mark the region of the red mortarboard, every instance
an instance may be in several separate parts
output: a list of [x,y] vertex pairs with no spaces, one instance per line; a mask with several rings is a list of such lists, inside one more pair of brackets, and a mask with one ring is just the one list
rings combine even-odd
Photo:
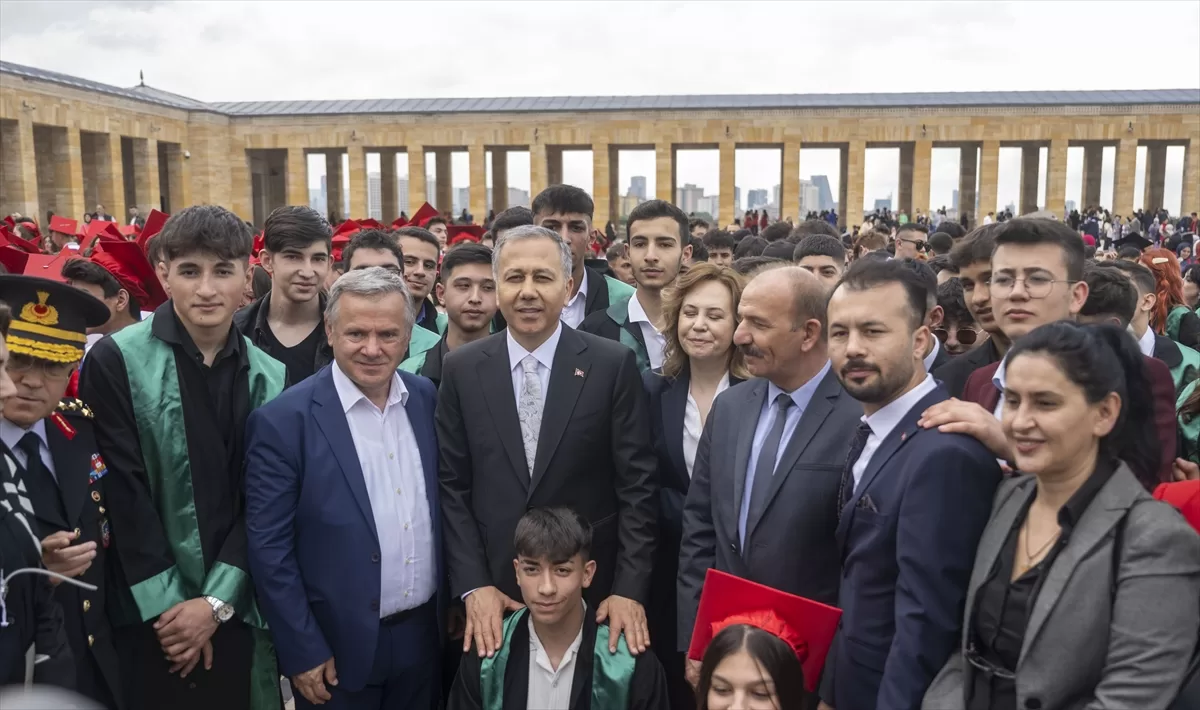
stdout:
[[42,251],[37,244],[31,242],[26,240],[7,228],[0,229],[0,238],[2,238],[4,243],[27,253],[36,254],[40,254]]
[[371,218],[359,220],[358,221],[359,226],[363,229],[383,229],[385,228],[383,224],[376,220]]
[[256,258],[263,249],[265,245],[265,238],[263,233],[259,232],[254,236],[252,246],[252,256]]
[[700,660],[712,639],[724,628],[738,624],[753,625],[779,637],[792,648],[802,665],[805,685],[810,692],[815,692],[820,679],[824,662],[842,614],[842,610],[790,594],[710,568],[706,574],[688,655],[692,660]]
[[97,240],[106,241],[125,241],[125,237],[122,235],[121,228],[113,222],[105,221],[93,220],[86,226],[81,243],[81,248],[86,249],[94,245]]
[[55,215],[50,218],[49,227],[51,231],[74,236],[78,229],[78,221]]
[[409,226],[424,227],[426,222],[432,218],[438,216],[437,210],[426,201],[412,216],[409,221]]
[[14,227],[16,222],[14,218],[10,215],[3,217],[3,222],[8,225],[10,229]]
[[159,233],[170,216],[158,210],[152,210],[147,217],[141,231],[138,235],[136,242],[145,251],[148,240]]
[[390,226],[394,229],[399,229],[409,225],[410,223],[408,219],[404,217],[400,217],[392,222]]
[[481,239],[484,233],[483,227],[478,225],[454,225],[447,228],[448,239],[447,244],[452,245],[464,241],[470,241],[478,243]]
[[1190,480],[1186,481],[1160,484],[1153,493],[1154,498],[1167,503],[1178,509],[1191,526],[1200,532],[1200,481]]
[[120,235],[127,238],[127,237],[135,235],[137,232],[137,227],[134,225],[123,225],[118,228]]
[[92,255],[91,260],[108,271],[137,301],[142,311],[153,311],[168,299],[154,269],[143,250],[136,242],[126,241],[101,241]]
[[23,275],[37,277],[65,283],[66,279],[61,274],[62,266],[69,260],[75,258],[82,258],[76,250],[65,249],[56,254],[28,254]]
[[332,235],[331,258],[335,261],[340,261],[342,251],[348,244],[353,236],[361,230],[359,223],[353,220],[346,220],[337,227]]
[[6,245],[0,247],[0,262],[7,270],[9,274],[23,274],[28,260],[29,253],[15,247]]
[[22,228],[29,231],[33,235],[31,239],[25,241],[37,244],[41,241],[42,235],[38,226],[35,222],[29,221],[24,222],[17,222],[12,230],[19,238],[24,239],[21,235]]

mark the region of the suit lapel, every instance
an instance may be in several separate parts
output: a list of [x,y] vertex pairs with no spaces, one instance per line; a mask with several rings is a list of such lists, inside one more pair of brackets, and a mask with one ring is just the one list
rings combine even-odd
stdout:
[[[437,510],[438,502],[436,495],[438,480],[437,455],[435,442],[436,438],[433,428],[433,414],[422,399],[413,395],[408,381],[404,385],[409,388],[410,394],[405,406],[405,412],[413,431],[419,451],[428,502],[431,511]],[[408,373],[400,373],[403,382],[409,377]]]
[[512,384],[512,372],[507,349],[507,334],[502,332],[492,336],[483,349],[484,357],[479,366],[481,387],[491,420],[506,452],[514,474],[525,492],[529,489],[528,465],[526,461],[516,402]]
[[747,405],[741,410],[745,416],[738,427],[733,466],[734,472],[734,514],[735,534],[743,499],[749,459],[756,428],[768,387],[768,382],[764,379],[756,379],[752,388],[746,393]]
[[672,472],[683,473],[684,480],[676,480],[676,487],[686,491],[690,483],[686,476],[686,462],[683,451],[683,439],[684,421],[690,384],[690,373],[685,369],[675,380],[668,385],[662,396],[662,422],[666,448],[672,464]]
[[332,368],[327,368],[317,375],[327,380],[314,388],[313,400],[314,406],[312,411],[314,419],[326,438],[360,510],[369,525],[372,534],[378,543],[378,534],[363,473],[353,443],[352,435],[332,378]]
[[58,485],[58,490],[66,516],[67,527],[71,527],[79,518],[88,495],[88,489],[92,469],[91,456],[93,452],[78,443],[72,445],[56,426],[47,423],[46,428],[47,442],[53,459]]
[[585,354],[587,347],[583,339],[578,336],[574,330],[564,326],[557,347],[545,397],[534,468],[529,491],[530,496],[543,477],[569,423],[579,396],[586,382],[589,361]]
[[[790,439],[787,443],[779,463],[772,477],[765,504],[762,510],[764,515],[805,449],[834,408],[834,404],[842,392],[841,386],[831,369],[818,385],[806,409],[802,412],[801,417]],[[757,524],[761,516],[748,519],[746,538],[751,539]]]
[[584,275],[587,285],[587,291],[585,299],[585,316],[599,310],[605,310],[610,306],[609,302],[607,286],[603,275],[586,266]]

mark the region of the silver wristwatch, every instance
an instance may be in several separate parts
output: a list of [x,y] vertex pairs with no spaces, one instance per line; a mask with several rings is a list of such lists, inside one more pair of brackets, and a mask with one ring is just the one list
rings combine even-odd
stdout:
[[212,596],[205,596],[204,598],[212,607],[214,621],[220,624],[225,623],[233,617],[234,613],[233,607],[217,598]]

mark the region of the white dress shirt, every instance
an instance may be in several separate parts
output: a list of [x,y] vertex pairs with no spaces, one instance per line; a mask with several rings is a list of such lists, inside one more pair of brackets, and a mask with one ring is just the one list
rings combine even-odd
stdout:
[[939,353],[941,347],[940,342],[935,336],[933,340],[934,347],[927,356],[923,360],[925,369],[927,373],[930,372]]
[[386,405],[382,411],[347,377],[335,362],[332,371],[333,380],[346,417],[365,482],[379,539],[381,555],[381,579],[380,618],[420,606],[433,597],[437,587],[432,527],[419,448],[405,408],[409,394],[400,376],[394,373]]
[[1152,328],[1147,327],[1146,331],[1141,338],[1138,339],[1138,345],[1142,354],[1147,357],[1153,357],[1156,340],[1155,334]]
[[993,413],[997,420],[1002,418],[1004,403],[1004,392],[1006,384],[1006,371],[1007,353],[997,368],[993,377],[992,382],[994,386],[999,391],[1000,395]]
[[[699,408],[689,389],[684,415],[682,444],[685,462],[689,477],[691,476],[698,445],[703,429]],[[718,384],[714,398],[729,388],[729,375],[727,371]]]
[[666,344],[665,338],[657,329],[651,321],[640,302],[637,293],[629,299],[628,310],[628,317],[630,322],[638,324],[645,342],[647,353],[651,368],[656,369],[661,367],[663,362],[663,352]]
[[573,328],[578,328],[580,324],[584,319],[586,314],[587,286],[588,288],[587,272],[585,268],[577,293],[568,302],[561,313],[560,320],[564,323]]
[[531,354],[538,362],[538,376],[541,388],[543,404],[547,395],[551,369],[562,330],[562,323],[560,322],[551,336],[531,353],[522,346],[515,340],[510,332],[506,333],[507,346],[511,370],[511,375],[515,401],[520,402],[524,374],[521,362]]
[[531,615],[527,620],[529,635],[529,676],[527,700],[527,710],[569,710],[575,662],[580,650],[582,639],[582,627],[572,643],[561,659],[557,669],[552,667],[547,653],[535,630]]
[[862,421],[868,425],[870,432],[861,453],[852,470],[856,490],[874,453],[910,410],[923,398],[936,388],[938,383],[929,374],[920,384],[870,415],[862,417]]
[[42,462],[51,475],[57,480],[53,459],[48,444],[45,419],[38,420],[30,429],[24,429],[4,418],[0,418],[0,438],[11,452],[13,457],[24,471],[27,467],[27,457],[24,451],[16,445],[30,430],[39,438],[39,451]]

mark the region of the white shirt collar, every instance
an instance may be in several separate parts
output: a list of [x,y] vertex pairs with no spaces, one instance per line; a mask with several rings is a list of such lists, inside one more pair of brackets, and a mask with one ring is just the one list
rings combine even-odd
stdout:
[[807,407],[820,383],[824,380],[831,368],[831,362],[827,361],[824,367],[813,377],[803,385],[790,393],[786,393],[773,382],[768,382],[768,392],[766,402],[769,406],[774,403],[780,394],[789,394],[798,411],[803,412]]
[[1153,357],[1156,340],[1155,334],[1152,328],[1148,327],[1142,337],[1138,339],[1138,345],[1143,355],[1147,357]]
[[638,293],[636,292],[630,299],[628,305],[628,318],[630,322],[649,324],[653,328],[654,324],[649,318],[638,297]]
[[539,363],[548,369],[552,369],[553,362],[562,330],[562,324],[559,320],[552,335],[532,352],[528,351],[514,339],[511,331],[506,331],[506,339],[511,369],[520,367],[522,360],[532,354]]
[[[341,369],[335,360],[332,370],[332,376],[338,396],[343,408],[343,412],[347,413],[359,402],[365,400],[373,407],[375,406],[360,389]],[[406,405],[409,393],[397,371],[392,377],[391,385],[384,409],[395,404]]]
[[582,298],[586,301],[588,278],[588,273],[585,267],[577,293],[570,299],[566,305],[570,307],[574,305],[578,299]]
[[45,425],[45,419],[40,419],[27,429],[22,428],[5,418],[0,418],[0,440],[12,451],[17,451],[17,443],[29,432],[35,433],[44,447],[49,450],[48,440]]
[[930,353],[924,359],[924,365],[926,372],[930,371],[940,351],[940,341],[934,336],[933,341],[934,346]]
[[[531,613],[527,619],[530,642],[531,657],[536,661],[539,655],[545,658],[549,667],[548,654],[536,632]],[[571,644],[560,660],[558,667],[554,672],[558,672],[574,660],[581,646],[582,638],[583,624],[581,624],[579,631]],[[587,604],[583,601],[584,612],[587,613]]]
[[874,435],[880,439],[885,439],[904,417],[913,406],[937,387],[937,383],[931,375],[927,374],[926,378],[917,386],[870,415],[862,418]]

